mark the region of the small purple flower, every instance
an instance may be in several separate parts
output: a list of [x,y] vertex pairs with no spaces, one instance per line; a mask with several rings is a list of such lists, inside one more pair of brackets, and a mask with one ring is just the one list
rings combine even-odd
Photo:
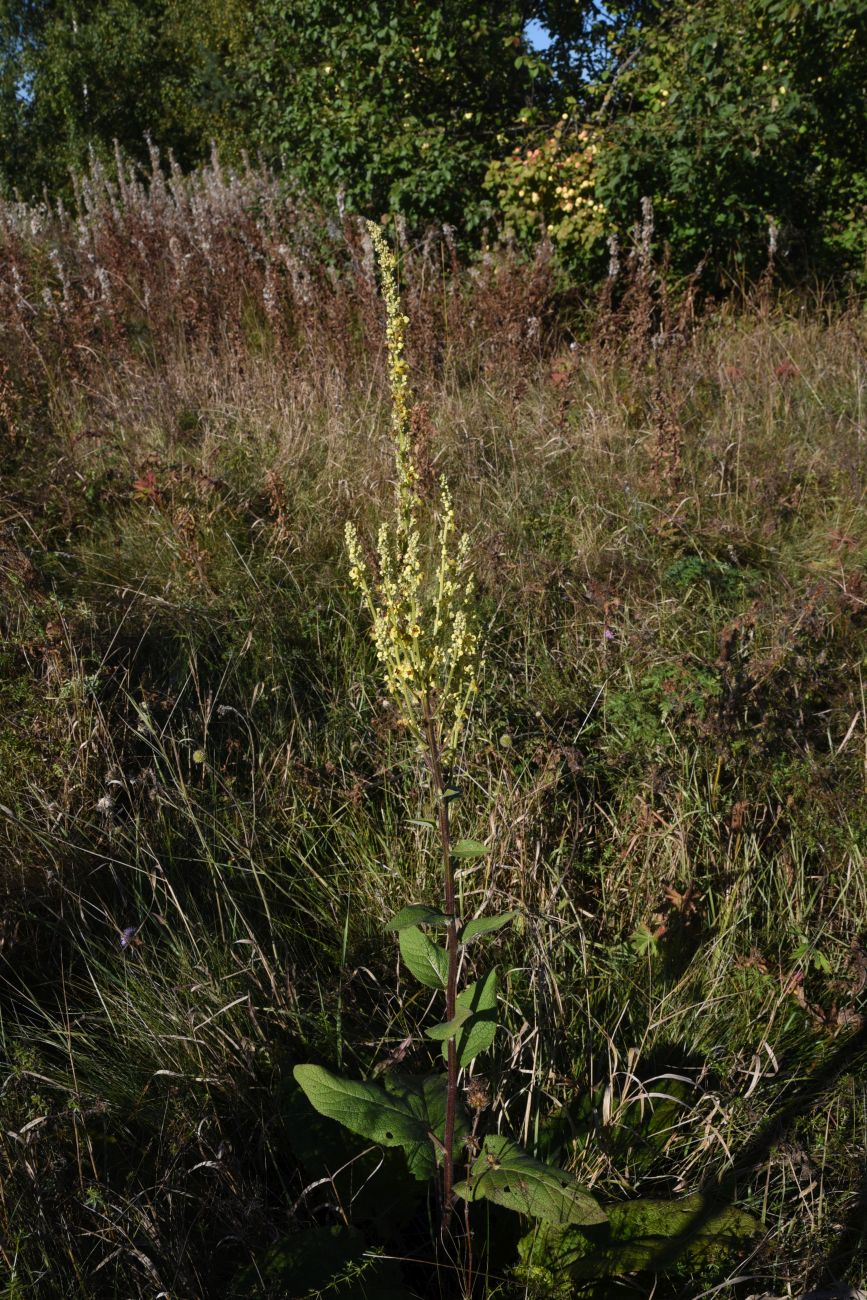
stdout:
[[132,946],[139,927],[133,926],[125,928],[121,933],[119,941],[121,949],[126,949]]
[[606,625],[603,632],[603,636],[606,641],[611,641],[615,639],[615,634],[612,628]]

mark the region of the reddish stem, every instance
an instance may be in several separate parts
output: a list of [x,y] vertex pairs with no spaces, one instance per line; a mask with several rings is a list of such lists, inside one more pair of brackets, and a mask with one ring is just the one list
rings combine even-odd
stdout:
[[[442,851],[444,879],[444,910],[448,919],[446,935],[448,963],[446,990],[446,1021],[453,1020],[456,1009],[458,954],[458,939],[454,875],[452,863],[448,804],[440,750],[429,699],[425,699],[424,720],[428,746],[428,754],[437,806],[437,819]],[[446,1234],[450,1225],[453,1209],[454,1163],[454,1141],[457,1101],[457,1078],[458,1070],[455,1037],[448,1038],[447,1070],[447,1094],[444,1132],[442,1234]]]

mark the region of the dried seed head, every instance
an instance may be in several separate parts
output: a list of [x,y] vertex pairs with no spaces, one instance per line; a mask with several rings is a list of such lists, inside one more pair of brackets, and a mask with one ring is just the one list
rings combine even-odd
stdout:
[[466,1092],[466,1100],[469,1107],[478,1112],[484,1110],[490,1103],[490,1087],[488,1082],[484,1077],[476,1076],[471,1079]]

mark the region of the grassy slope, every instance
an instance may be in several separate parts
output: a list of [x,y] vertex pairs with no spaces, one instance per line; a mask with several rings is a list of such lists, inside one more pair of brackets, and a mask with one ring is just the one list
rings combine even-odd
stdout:
[[[471,367],[449,358],[425,391],[430,457],[451,479],[460,520],[472,533],[488,652],[483,691],[464,761],[460,830],[490,842],[495,852],[463,877],[464,906],[519,907],[524,921],[500,946],[510,1016],[490,1076],[510,1130],[569,1163],[602,1199],[684,1194],[719,1176],[732,1199],[763,1217],[767,1230],[749,1257],[664,1283],[655,1295],[694,1294],[737,1275],[727,1294],[748,1295],[835,1277],[863,1280],[865,905],[865,567],[863,318],[742,314],[711,319],[660,364],[580,348],[553,361]],[[0,1009],[5,1071],[0,1103],[0,1228],[10,1296],[220,1295],[230,1274],[290,1227],[328,1220],[329,1187],[307,1192],[289,1080],[293,1061],[314,1058],[361,1074],[399,1048],[423,1065],[420,990],[396,979],[394,946],[379,926],[398,904],[433,894],[437,869],[416,818],[427,808],[412,757],[377,680],[374,658],[342,568],[342,520],[353,516],[369,537],[389,488],[382,379],[331,364],[289,381],[282,360],[236,340],[206,358],[179,347],[153,363],[91,364],[86,381],[58,366],[40,406],[18,410],[2,480],[0,770],[4,858]],[[119,931],[136,925],[137,947],[121,952]],[[622,1293],[650,1295],[651,1283],[633,1280]]]

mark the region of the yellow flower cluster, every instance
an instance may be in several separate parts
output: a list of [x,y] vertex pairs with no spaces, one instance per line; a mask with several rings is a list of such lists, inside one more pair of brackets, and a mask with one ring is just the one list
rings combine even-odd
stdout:
[[376,574],[366,562],[355,526],[345,525],[350,580],[361,595],[370,617],[372,634],[387,689],[397,703],[405,723],[421,742],[432,725],[438,746],[447,755],[456,750],[467,712],[478,687],[478,637],[471,611],[473,583],[468,573],[469,538],[456,536],[454,506],[445,479],[441,479],[438,508],[429,519],[417,492],[418,474],[413,460],[410,430],[411,397],[403,350],[407,318],[403,316],[397,287],[395,258],[380,231],[369,223],[380,269],[386,310],[393,441],[397,473],[396,519],[382,524],[378,534]]
[[412,458],[410,424],[411,405],[408,369],[405,357],[405,336],[409,318],[403,314],[397,280],[397,261],[394,253],[378,225],[370,220],[367,225],[379,266],[386,313],[386,338],[389,381],[392,403],[392,433],[396,459],[399,527],[405,525],[407,513],[418,503],[416,489],[418,477]]

